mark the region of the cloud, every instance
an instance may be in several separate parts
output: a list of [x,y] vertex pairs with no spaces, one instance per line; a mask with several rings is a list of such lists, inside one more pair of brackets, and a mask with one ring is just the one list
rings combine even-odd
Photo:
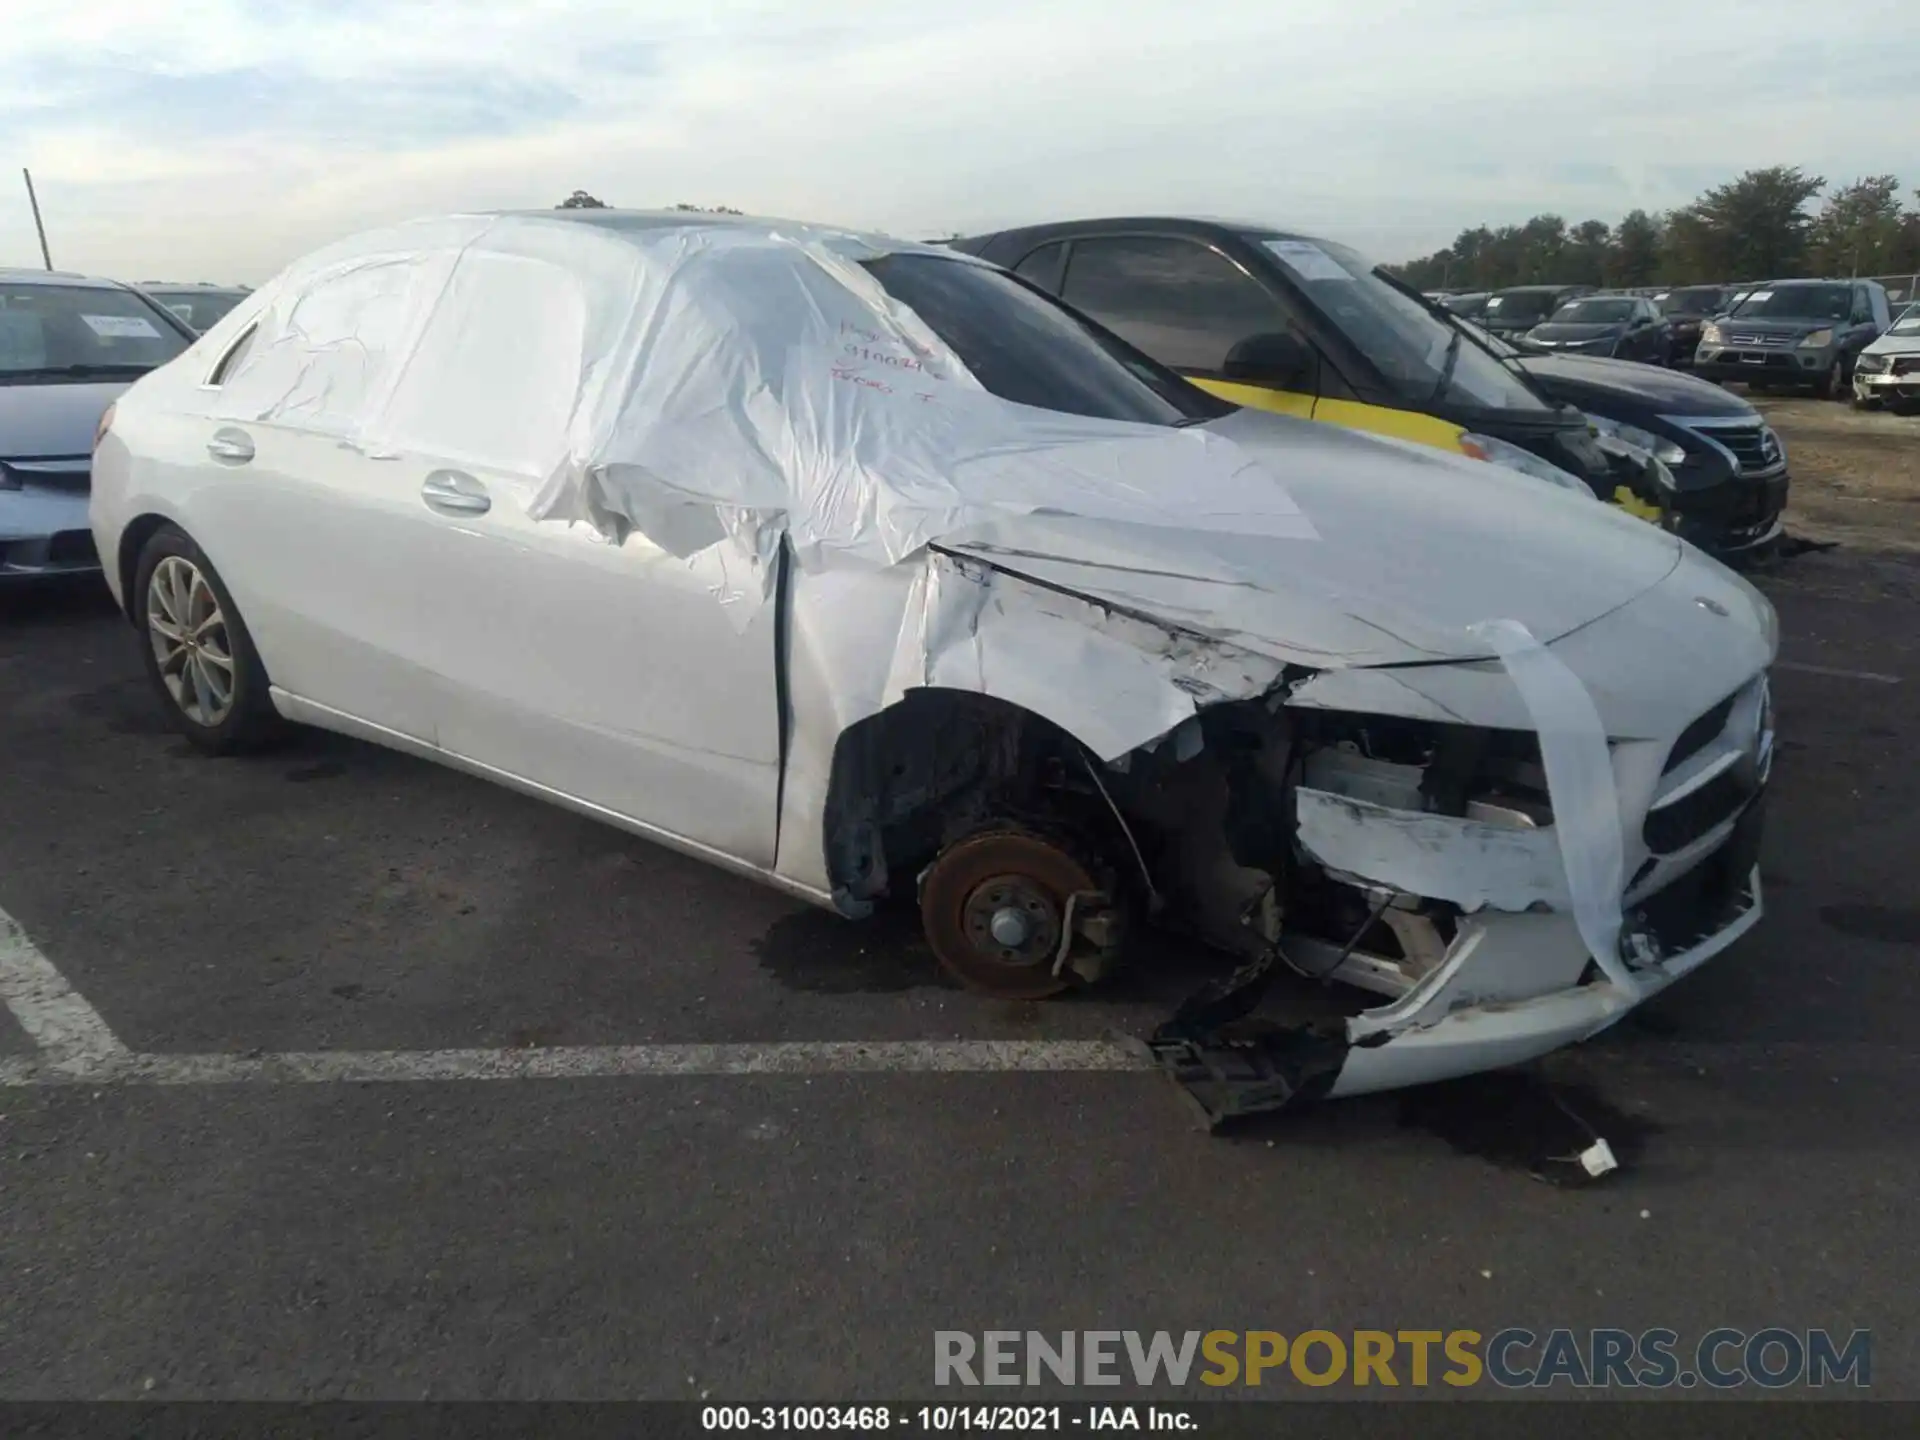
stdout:
[[[1557,211],[1572,220],[1671,206],[1753,164],[1796,163],[1837,180],[1911,164],[1903,83],[1920,70],[1920,32],[1845,9],[1826,11],[1812,36],[1796,0],[1625,0],[1601,11],[1484,0],[1442,7],[1397,0],[1190,1],[1179,7],[1112,7],[1101,0],[789,3],[772,0],[468,0],[457,6],[367,0],[185,0],[165,8],[113,0],[14,1],[0,71],[0,142],[34,168],[58,263],[108,273],[258,281],[294,255],[351,229],[435,210],[551,205],[577,186],[630,206],[705,202],[920,234],[1119,210],[1244,214],[1328,233],[1391,259],[1435,247],[1465,226]],[[37,253],[23,203],[0,202],[0,262],[31,263]]]

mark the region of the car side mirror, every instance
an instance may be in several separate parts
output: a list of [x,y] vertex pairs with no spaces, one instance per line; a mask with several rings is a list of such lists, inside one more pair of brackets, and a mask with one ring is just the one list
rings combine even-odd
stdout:
[[1232,347],[1222,364],[1222,373],[1227,380],[1284,388],[1303,386],[1309,382],[1314,372],[1315,353],[1297,336],[1289,332],[1271,332],[1246,337]]

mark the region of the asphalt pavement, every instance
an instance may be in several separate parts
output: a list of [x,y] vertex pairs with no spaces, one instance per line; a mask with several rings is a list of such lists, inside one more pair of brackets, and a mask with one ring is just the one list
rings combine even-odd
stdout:
[[[781,1046],[810,1060],[791,1074],[627,1074],[548,1078],[37,1084],[20,1065],[36,1045],[1,1011],[0,1214],[0,1396],[12,1398],[894,1398],[931,1393],[934,1331],[1587,1327],[1872,1329],[1874,1394],[1920,1395],[1909,1198],[1920,1185],[1920,1120],[1905,1106],[1920,1068],[1911,1032],[1920,929],[1911,857],[1920,851],[1920,564],[1839,551],[1797,557],[1766,579],[1786,635],[1775,687],[1781,739],[1763,865],[1770,914],[1753,935],[1601,1039],[1515,1078],[1342,1103],[1209,1137],[1159,1077],[1123,1070],[839,1068],[825,1042],[1087,1041],[1148,1031],[1211,965],[1164,963],[1084,996],[1034,1006],[988,1003],[946,986],[905,918],[852,925],[602,826],[424,763],[322,735],[243,761],[201,759],[162,725],[123,620],[89,589],[0,599],[0,908],[126,1048],[146,1055],[527,1052],[567,1047]],[[1557,1099],[1607,1133],[1624,1168],[1587,1188],[1534,1179]]]

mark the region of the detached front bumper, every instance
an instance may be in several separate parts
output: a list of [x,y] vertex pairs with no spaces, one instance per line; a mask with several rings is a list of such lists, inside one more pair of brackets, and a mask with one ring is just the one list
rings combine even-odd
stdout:
[[1489,1000],[1446,1011],[1442,991],[1471,995],[1478,976],[1509,973],[1520,967],[1580,973],[1592,963],[1570,917],[1492,916],[1474,929],[1454,975],[1436,975],[1433,995],[1417,995],[1421,1009],[1444,1009],[1432,1023],[1408,1029],[1371,1047],[1357,1037],[1328,1093],[1330,1097],[1352,1096],[1442,1080],[1525,1062],[1592,1037],[1732,945],[1761,920],[1763,908],[1759,870],[1755,864],[1730,894],[1722,925],[1680,952],[1636,970],[1637,993],[1629,994],[1596,974],[1587,982],[1518,1001]]
[[[1420,805],[1430,773],[1351,750],[1313,749],[1293,792],[1294,836],[1302,868],[1319,877],[1281,917],[1276,943],[1288,966],[1306,975],[1338,979],[1386,999],[1342,1020],[1236,1038],[1230,1024],[1248,1010],[1216,996],[1177,1015],[1154,1040],[1156,1055],[1213,1122],[1306,1099],[1351,1096],[1440,1081],[1525,1062],[1591,1037],[1726,949],[1755,926],[1764,913],[1758,864],[1774,738],[1768,684],[1761,671],[1666,738],[1606,740],[1621,831],[1618,925],[1575,898],[1575,872],[1590,878],[1607,842],[1594,823],[1596,797],[1576,798],[1572,822],[1496,798],[1444,813]],[[1347,887],[1365,921],[1327,924],[1312,900],[1328,884]],[[1676,643],[1711,642],[1711,630]]]

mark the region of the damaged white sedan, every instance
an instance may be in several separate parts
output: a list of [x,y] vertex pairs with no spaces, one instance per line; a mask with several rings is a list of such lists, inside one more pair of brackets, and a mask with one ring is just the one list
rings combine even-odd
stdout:
[[1518,1062],[1589,1035],[1735,940],[1760,917],[1757,838],[1773,739],[1766,674],[1777,644],[1772,609],[1746,582],[1667,534],[1516,473],[1223,404],[998,269],[951,251],[784,223],[589,210],[443,218],[373,233],[318,252],[248,297],[179,360],[133,387],[101,427],[91,507],[100,554],[173,722],[212,752],[253,744],[284,720],[341,730],[514,785],[860,918],[887,899],[917,901],[940,963],[980,991],[1030,998],[1101,978],[1149,923],[1238,954],[1254,974],[1278,962],[1386,997],[1336,1023],[1288,1031],[1226,1058],[1210,1041],[1223,1007],[1191,1006],[1159,1039],[1164,1059],[1200,1084],[1243,1064],[1268,1100],[1360,1093]]

